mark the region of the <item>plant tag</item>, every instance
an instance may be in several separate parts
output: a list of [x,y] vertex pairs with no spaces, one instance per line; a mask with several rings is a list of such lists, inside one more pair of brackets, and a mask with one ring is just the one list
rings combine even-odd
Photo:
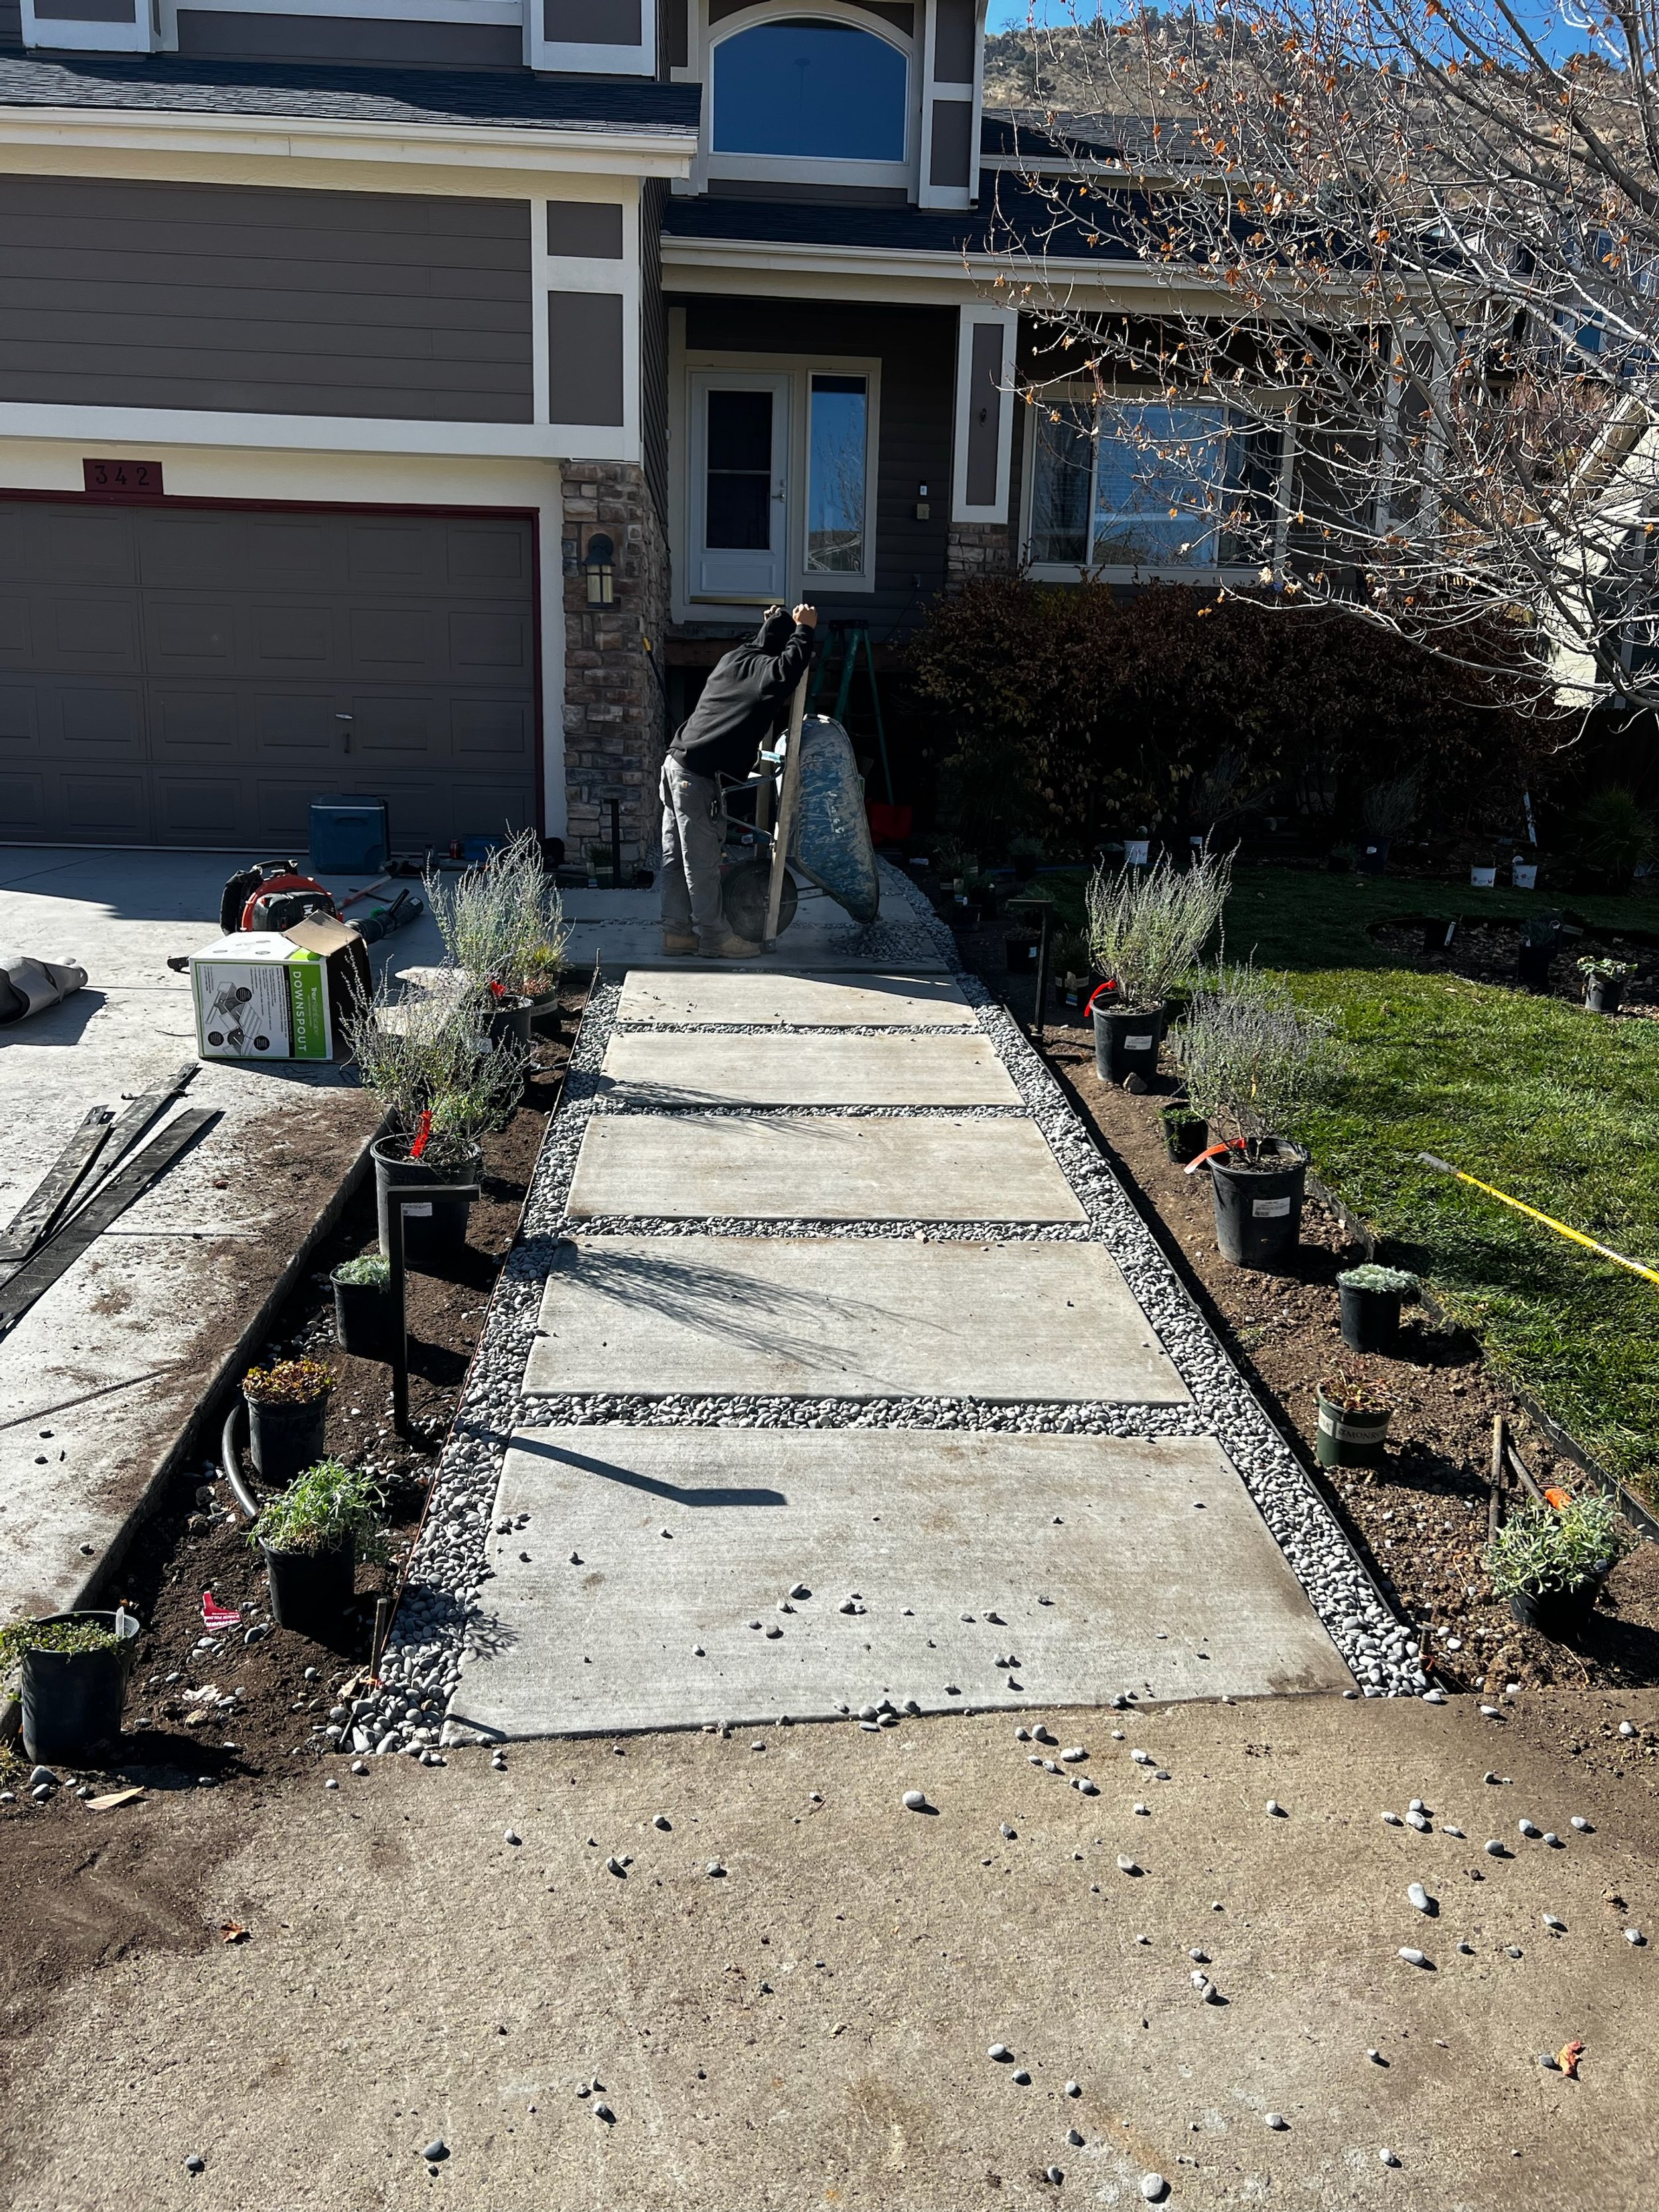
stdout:
[[1123,1041],[1123,1048],[1127,1050],[1143,1051],[1151,1049],[1153,1043],[1152,1036],[1149,1035],[1126,1036]]
[[1254,1200],[1253,1204],[1253,1218],[1259,1219],[1288,1218],[1291,1209],[1291,1198],[1288,1195],[1275,1198]]
[[402,1210],[405,1219],[411,1218],[431,1218],[433,1212],[432,1201],[416,1201],[404,1204]]

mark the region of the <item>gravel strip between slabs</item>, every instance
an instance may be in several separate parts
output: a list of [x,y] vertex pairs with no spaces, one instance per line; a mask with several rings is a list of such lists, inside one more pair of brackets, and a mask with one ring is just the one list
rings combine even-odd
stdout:
[[[617,1109],[594,1092],[621,993],[620,981],[596,982],[526,1204],[520,1235],[499,1281],[468,1388],[444,1452],[381,1665],[382,1691],[356,1712],[339,1748],[439,1757],[433,1711],[455,1691],[464,1648],[488,1649],[485,1550],[504,1454],[514,1427],[561,1424],[782,1427],[889,1427],[1085,1434],[1215,1436],[1226,1452],[1364,1695],[1421,1695],[1427,1687],[1409,1628],[1395,1618],[1325,1504],[1152,1237],[1103,1156],[1018,1026],[979,978],[960,969],[951,937],[913,884],[887,868],[884,890],[915,912],[915,924],[849,933],[845,950],[902,960],[921,945],[945,951],[957,981],[1086,1212],[1085,1225],[601,1218],[574,1224],[582,1235],[921,1237],[972,1242],[1097,1241],[1109,1249],[1194,1398],[1190,1408],[983,1403],[963,1399],[805,1401],[759,1395],[688,1399],[594,1394],[526,1400],[521,1387],[545,1279],[567,1224],[565,1207],[588,1115]],[[939,1109],[894,1108],[860,1110],[900,1116]]]

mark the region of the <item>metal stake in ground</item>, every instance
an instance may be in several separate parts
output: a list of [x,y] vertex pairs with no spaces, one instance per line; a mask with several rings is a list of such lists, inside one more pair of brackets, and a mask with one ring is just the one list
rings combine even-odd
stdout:
[[394,1319],[392,1339],[393,1423],[397,1435],[408,1437],[408,1352],[404,1215],[405,1206],[420,1202],[429,1211],[432,1205],[447,1200],[476,1200],[481,1194],[479,1184],[448,1186],[392,1186],[386,1189],[388,1255]]

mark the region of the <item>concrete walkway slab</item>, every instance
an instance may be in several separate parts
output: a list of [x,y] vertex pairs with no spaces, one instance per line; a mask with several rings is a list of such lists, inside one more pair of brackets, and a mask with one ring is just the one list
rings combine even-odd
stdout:
[[630,1103],[662,1106],[904,1106],[1020,1105],[1020,1095],[989,1040],[983,1033],[927,1036],[755,1035],[726,1037],[705,1034],[635,1032],[612,1035],[601,1065],[604,1082],[616,1096]]
[[1101,1705],[1117,1693],[1169,1699],[1350,1687],[1352,1680],[1228,1461],[1212,1441],[896,1431],[584,1428],[519,1431],[504,1462],[496,1517],[529,1516],[509,1536],[492,1537],[481,1633],[451,1708],[451,1725],[507,1735],[570,1734],[821,1717],[887,1695],[932,1711],[962,1705]]
[[1081,1223],[1085,1212],[1033,1123],[1010,1118],[655,1115],[598,1114],[588,1119],[567,1209],[573,1218],[623,1215],[671,1218],[725,1217],[811,1220],[974,1220]]
[[570,967],[590,970],[597,956],[607,971],[662,969],[684,974],[708,969],[725,973],[799,971],[839,974],[889,973],[899,965],[916,972],[945,975],[947,962],[921,929],[908,923],[873,925],[865,931],[842,917],[838,925],[810,927],[798,921],[779,940],[774,951],[742,962],[665,955],[659,927],[638,923],[577,922],[572,927],[564,957]]
[[637,970],[628,975],[616,1016],[619,1024],[751,1025],[768,1023],[800,1026],[894,1026],[974,1029],[976,1022],[954,978],[946,975],[878,974],[852,979],[775,970],[763,973],[727,969],[686,973]]
[[1143,1404],[1188,1403],[1190,1396],[1103,1246],[1068,1243],[976,1243],[907,1239],[684,1237],[584,1237],[561,1245],[545,1290],[525,1382],[526,1393],[592,1392],[652,1395],[751,1393],[852,1399],[912,1395],[1060,1401],[1083,1399]]

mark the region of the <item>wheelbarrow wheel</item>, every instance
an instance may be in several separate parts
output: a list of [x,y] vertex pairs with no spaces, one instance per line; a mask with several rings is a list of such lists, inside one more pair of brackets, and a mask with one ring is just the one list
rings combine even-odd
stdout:
[[[723,908],[727,922],[734,935],[754,943],[764,940],[771,874],[770,861],[758,858],[742,862],[725,877],[722,890]],[[799,891],[787,868],[783,873],[777,933],[781,934],[793,921],[799,905]]]

